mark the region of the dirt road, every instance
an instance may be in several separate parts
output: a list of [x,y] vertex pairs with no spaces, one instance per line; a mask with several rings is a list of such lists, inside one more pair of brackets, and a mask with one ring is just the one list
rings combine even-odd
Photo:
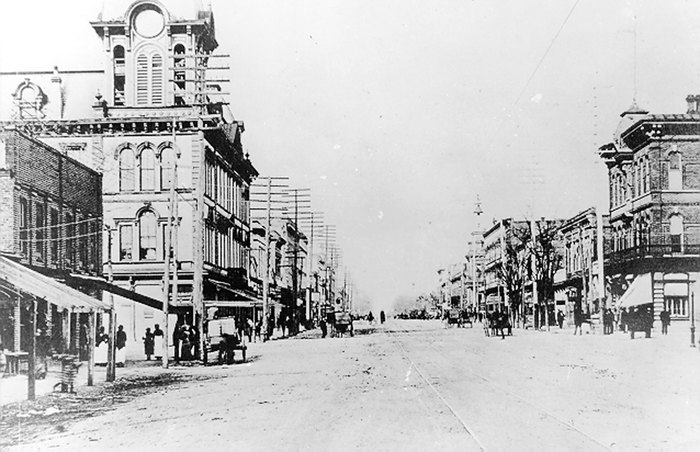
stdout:
[[516,335],[505,340],[484,337],[480,329],[446,329],[438,322],[391,321],[375,329],[358,327],[357,337],[336,339],[311,338],[275,341],[259,346],[248,364],[225,367],[189,368],[175,371],[197,380],[162,388],[69,426],[64,432],[47,434],[12,450],[68,450],[73,451],[130,450],[255,450],[463,450],[697,450],[700,431],[699,351],[680,347],[672,337],[630,341],[623,336],[608,337],[514,331]]

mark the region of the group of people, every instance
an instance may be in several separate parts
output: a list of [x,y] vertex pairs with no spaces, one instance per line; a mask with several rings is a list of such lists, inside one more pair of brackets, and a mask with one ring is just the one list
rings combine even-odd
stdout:
[[[96,334],[95,341],[95,350],[94,359],[95,365],[102,366],[106,366],[108,361],[109,336],[105,331],[105,326],[100,326]],[[126,353],[127,335],[124,329],[123,325],[119,325],[115,337],[115,365],[118,367],[124,367],[126,360]]]

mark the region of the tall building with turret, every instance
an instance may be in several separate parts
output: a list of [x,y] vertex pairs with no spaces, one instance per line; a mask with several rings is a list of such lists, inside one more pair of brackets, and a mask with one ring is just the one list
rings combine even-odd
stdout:
[[[195,0],[109,0],[91,25],[101,43],[103,67],[85,71],[16,72],[0,74],[0,95],[9,100],[0,111],[5,126],[15,128],[38,139],[102,174],[103,223],[104,227],[103,274],[119,286],[155,300],[164,300],[164,277],[166,260],[172,261],[168,270],[175,288],[169,297],[172,319],[192,324],[216,311],[254,316],[259,302],[248,284],[250,238],[249,187],[258,174],[241,144],[245,124],[231,115],[224,87],[227,83],[227,56],[214,53],[218,48],[213,11]],[[148,306],[120,298],[116,306],[119,325],[123,324],[129,336],[129,344],[139,349],[144,330],[164,320],[155,305]],[[173,231],[168,249],[170,227]]]

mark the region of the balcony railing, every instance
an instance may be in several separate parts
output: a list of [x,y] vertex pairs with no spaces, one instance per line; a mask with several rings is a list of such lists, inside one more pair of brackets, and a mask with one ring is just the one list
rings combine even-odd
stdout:
[[648,258],[672,257],[681,256],[700,256],[700,244],[668,244],[658,245],[642,245],[612,252],[609,257],[612,262],[620,262]]

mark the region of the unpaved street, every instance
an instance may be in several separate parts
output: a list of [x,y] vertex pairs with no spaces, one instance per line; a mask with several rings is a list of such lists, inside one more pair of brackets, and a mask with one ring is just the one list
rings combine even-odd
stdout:
[[680,335],[632,341],[626,336],[571,336],[567,330],[549,332],[515,331],[515,338],[485,338],[481,329],[447,329],[435,321],[391,321],[375,328],[359,327],[355,338],[325,339],[314,337],[275,341],[254,347],[250,363],[226,367],[188,368],[169,371],[203,377],[172,388],[161,387],[155,392],[78,422],[59,433],[50,433],[13,450],[241,450],[652,450],[698,450],[700,415],[700,352],[685,346]]

